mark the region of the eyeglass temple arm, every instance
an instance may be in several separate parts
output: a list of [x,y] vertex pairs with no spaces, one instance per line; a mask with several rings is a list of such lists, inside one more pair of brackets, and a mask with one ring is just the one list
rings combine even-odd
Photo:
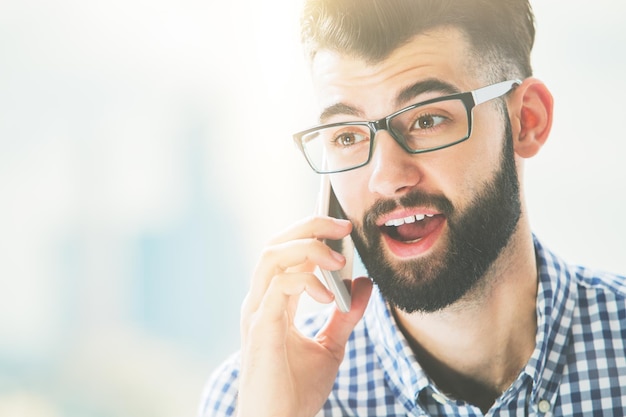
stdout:
[[477,89],[471,92],[476,106],[485,102],[501,96],[507,93],[514,88],[521,84],[521,80],[510,80],[498,83]]

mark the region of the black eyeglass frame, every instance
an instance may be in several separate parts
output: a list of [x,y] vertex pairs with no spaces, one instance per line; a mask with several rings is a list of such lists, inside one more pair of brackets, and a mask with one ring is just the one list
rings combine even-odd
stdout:
[[[362,121],[340,122],[316,126],[294,134],[293,139],[305,158],[310,167],[318,174],[327,174],[344,172],[356,169],[366,165],[371,161],[377,131],[386,130],[395,141],[409,154],[418,154],[436,151],[450,147],[465,141],[471,138],[473,122],[473,108],[483,103],[502,96],[508,93],[521,84],[522,80],[508,80],[476,89],[468,92],[457,93],[431,99],[414,104],[399,110],[381,119],[372,121]],[[460,100],[465,106],[468,124],[467,135],[456,141],[432,148],[414,150],[408,146],[405,139],[391,128],[390,121],[401,114],[419,107],[447,100]],[[304,136],[314,131],[339,126],[363,126],[368,128],[370,132],[370,146],[367,160],[360,164],[339,170],[321,170],[317,168],[308,156],[303,141]]]

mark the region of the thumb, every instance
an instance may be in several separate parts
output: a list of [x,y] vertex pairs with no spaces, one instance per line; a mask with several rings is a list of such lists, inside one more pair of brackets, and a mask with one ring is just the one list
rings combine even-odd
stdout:
[[347,313],[343,313],[335,309],[326,325],[319,333],[316,339],[321,343],[338,358],[342,358],[343,356],[345,345],[354,328],[363,316],[371,294],[373,285],[371,279],[363,277],[352,280],[351,297],[351,308]]

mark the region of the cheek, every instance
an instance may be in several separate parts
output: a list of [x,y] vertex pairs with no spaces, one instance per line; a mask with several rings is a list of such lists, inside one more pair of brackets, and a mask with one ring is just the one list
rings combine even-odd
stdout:
[[336,196],[342,208],[349,218],[356,220],[360,222],[366,210],[373,203],[368,199],[367,176],[365,173],[356,170],[338,174],[331,175],[331,183]]
[[451,196],[455,195],[460,197],[464,200],[469,199],[479,190],[481,190],[484,183],[489,181],[498,170],[501,162],[504,133],[494,129],[490,130],[475,128],[471,138],[465,142],[448,149],[451,151],[447,159],[448,163],[445,169],[451,182],[446,190]]
[[487,158],[469,158],[466,153],[466,158],[457,164],[450,164],[448,168],[449,177],[452,181],[442,185],[443,194],[451,201],[457,210],[464,211],[471,203],[476,196],[484,188],[484,183],[489,181],[492,177],[488,164]]

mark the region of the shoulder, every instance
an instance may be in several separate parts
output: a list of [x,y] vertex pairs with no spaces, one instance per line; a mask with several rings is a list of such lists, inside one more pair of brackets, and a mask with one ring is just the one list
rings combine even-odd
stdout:
[[596,296],[623,302],[626,298],[626,277],[621,275],[610,273],[596,269],[569,263],[564,260],[552,252],[544,246],[535,237],[535,249],[537,253],[539,273],[542,280],[552,284],[548,285],[557,293],[561,288],[565,289],[568,288],[583,297],[592,297]]
[[[624,336],[626,313],[626,278],[621,275],[609,273],[591,268],[568,263],[537,243],[539,275],[539,288],[537,305],[540,316],[544,316],[551,327],[550,334],[558,334],[562,344],[567,340],[582,352],[596,350],[600,344],[608,349],[615,343],[621,344]],[[624,353],[622,348],[622,358]]]
[[572,269],[574,278],[578,286],[583,290],[609,294],[613,297],[623,300],[626,298],[626,277],[621,275],[606,272],[580,266],[574,266]]
[[579,323],[574,328],[586,339],[592,337],[596,339],[607,339],[622,340],[624,333],[624,325],[626,317],[626,277],[619,275],[580,266],[573,266],[571,276],[576,289],[576,298],[574,316],[574,323]]
[[240,356],[238,352],[231,356],[212,372],[205,386],[198,415],[204,417],[225,417],[234,415],[237,400],[239,372],[240,368]]
[[624,276],[604,272],[585,267],[571,266],[572,287],[575,291],[572,304],[571,320],[566,337],[569,348],[564,358],[563,378],[561,382],[561,404],[578,404],[582,394],[588,404],[595,400],[593,407],[606,409],[621,410],[626,399],[626,389],[618,376],[626,374],[626,351],[624,347],[624,337],[626,330],[626,280]]

